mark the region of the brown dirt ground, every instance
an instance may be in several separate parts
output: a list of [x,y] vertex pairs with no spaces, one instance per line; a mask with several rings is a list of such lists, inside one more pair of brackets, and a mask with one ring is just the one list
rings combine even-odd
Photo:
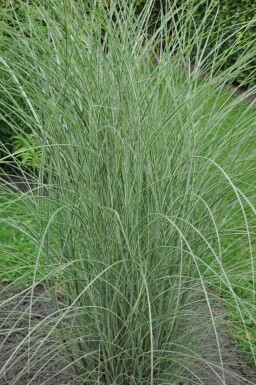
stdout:
[[[0,385],[59,385],[76,384],[75,374],[71,368],[67,370],[68,360],[59,343],[59,339],[54,333],[48,338],[44,340],[47,334],[47,316],[49,320],[48,330],[51,330],[51,316],[54,312],[54,308],[43,286],[37,287],[34,292],[32,308],[30,305],[31,293],[27,291],[18,292],[3,285],[0,289]],[[217,368],[220,364],[219,355],[211,353],[217,350],[216,339],[209,328],[209,333],[198,342],[198,347],[194,344],[194,351],[211,363],[208,367],[199,359],[194,361],[184,379],[179,385],[222,385],[241,385],[256,384],[256,371],[246,366],[243,354],[239,352],[235,344],[221,326],[218,332],[219,342],[222,354],[223,365],[225,373],[225,382],[224,382],[221,370]],[[214,309],[215,317],[223,318],[224,309],[219,306]],[[28,334],[29,328],[35,328],[30,340],[24,343],[24,338]],[[198,328],[198,319],[195,322],[191,321],[190,328]],[[200,304],[200,320],[201,326],[204,321],[202,317],[202,308]],[[44,327],[36,326],[43,322]],[[26,366],[29,359],[30,367]],[[15,295],[15,299],[10,299]]]
[[[0,288],[0,326],[0,385],[64,385],[72,383],[72,378],[71,369],[68,374],[65,369],[67,362],[66,358],[59,344],[56,334],[47,339],[42,343],[43,339],[47,333],[47,327],[38,327],[31,335],[31,339],[23,344],[23,342],[28,333],[29,329],[35,327],[48,316],[52,314],[54,309],[43,287],[39,286],[35,290],[33,298],[33,304],[30,312],[30,304],[31,294],[28,292],[17,292],[13,289],[5,287]],[[30,367],[27,366],[28,360],[31,362]],[[15,295],[15,299],[8,302]],[[48,331],[52,323],[49,322]]]
[[[213,308],[212,308],[215,321],[216,335],[209,322],[209,314],[207,314],[207,307],[205,303],[199,305],[198,313],[200,314],[199,319],[194,319],[194,324],[197,325],[200,321],[201,325],[197,327],[199,330],[204,328],[204,323],[209,332],[204,334],[198,343],[198,347],[195,347],[195,353],[196,351],[201,359],[195,361],[191,369],[195,377],[194,379],[182,382],[180,385],[238,385],[256,385],[256,369],[246,365],[245,354],[241,352],[226,330],[226,322],[227,318],[225,309],[220,302],[214,304]],[[207,360],[209,365],[204,364],[201,358]],[[220,358],[219,349],[221,352],[221,360]],[[203,316],[202,312],[205,312],[205,317]],[[191,322],[191,327],[193,327],[193,322]]]

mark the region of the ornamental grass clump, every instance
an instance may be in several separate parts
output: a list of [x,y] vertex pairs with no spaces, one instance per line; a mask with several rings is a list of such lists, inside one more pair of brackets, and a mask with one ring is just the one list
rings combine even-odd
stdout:
[[[32,282],[21,292],[28,300],[26,309],[28,320],[21,339],[10,352],[0,372],[0,378],[8,378],[11,368],[22,359],[23,368],[10,379],[13,385],[26,378],[26,384],[33,384],[45,371],[49,362],[57,365],[40,382],[46,384],[65,373],[65,383],[111,385],[205,383],[205,375],[223,385],[228,374],[223,363],[221,339],[226,320],[216,309],[221,306],[231,306],[237,314],[240,330],[248,331],[248,318],[255,322],[254,303],[247,303],[233,288],[243,267],[255,293],[255,203],[253,174],[255,169],[255,114],[252,107],[241,102],[253,93],[253,89],[238,97],[224,90],[254,56],[255,47],[246,50],[233,67],[223,71],[222,64],[231,51],[218,55],[218,47],[233,31],[220,31],[210,65],[204,54],[208,37],[204,31],[208,15],[215,9],[211,3],[199,28],[190,37],[189,26],[193,24],[193,3],[189,2],[178,8],[162,9],[159,27],[152,28],[150,16],[152,1],[148,1],[142,13],[136,16],[132,5],[125,1],[96,2],[90,6],[81,1],[52,1],[41,3],[34,1],[20,5],[20,14],[9,12],[1,24],[1,68],[3,101],[1,105],[2,119],[11,126],[16,135],[28,132],[33,136],[33,152],[38,151],[40,164],[34,173],[20,164],[22,148],[11,154],[7,148],[1,162],[7,164],[27,182],[27,191],[20,192],[10,176],[2,176],[2,190],[12,197],[7,203],[23,206],[34,219],[34,225],[26,225],[5,215],[6,205],[2,205],[3,221],[16,227],[36,244],[38,252],[29,268],[34,272]],[[38,299],[37,292],[43,283],[52,300],[53,310],[34,323],[33,309]],[[18,320],[4,334],[2,348],[11,334],[18,330],[19,310],[16,306],[11,313]],[[247,349],[255,363],[255,345],[249,340]],[[15,295],[3,301],[3,307],[15,299]],[[242,31],[249,26],[238,25],[234,27]],[[234,44],[232,54],[238,47]]]

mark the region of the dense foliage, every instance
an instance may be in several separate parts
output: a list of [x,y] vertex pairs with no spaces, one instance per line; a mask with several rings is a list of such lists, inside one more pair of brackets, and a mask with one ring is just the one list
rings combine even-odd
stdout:
[[[176,385],[186,382],[197,384],[205,381],[226,384],[225,375],[230,375],[223,362],[226,353],[220,345],[223,329],[228,327],[241,337],[252,363],[256,364],[255,315],[256,293],[255,256],[256,239],[255,224],[256,204],[255,199],[255,109],[243,101],[254,92],[253,88],[237,97],[223,89],[223,84],[232,84],[255,54],[256,47],[251,46],[247,56],[240,56],[234,67],[223,69],[223,64],[231,55],[236,55],[239,47],[233,43],[231,50],[220,51],[222,40],[216,39],[210,62],[207,54],[212,35],[204,18],[194,32],[189,28],[196,19],[198,5],[191,10],[189,0],[180,8],[167,9],[155,31],[150,16],[152,2],[138,15],[126,0],[111,0],[103,6],[95,5],[90,10],[83,0],[52,0],[48,2],[34,1],[35,9],[23,4],[22,19],[15,11],[12,18],[0,24],[1,50],[0,72],[4,79],[2,91],[5,97],[0,108],[0,113],[16,132],[25,135],[30,130],[34,149],[40,149],[38,170],[32,176],[24,170],[28,154],[15,158],[15,164],[27,186],[26,190],[20,191],[14,179],[2,180],[1,189],[7,197],[0,202],[0,220],[13,240],[17,232],[34,245],[20,255],[4,244],[0,275],[5,280],[24,282],[28,271],[28,326],[10,354],[5,344],[19,329],[19,317],[24,316],[14,307],[15,326],[8,328],[3,315],[2,348],[8,358],[0,370],[0,381],[12,376],[9,384],[20,384],[24,375],[32,385],[45,371],[45,360],[49,360],[57,370],[49,371],[46,382],[72,366],[75,379],[69,384],[110,385]],[[55,311],[35,324],[33,319],[36,287],[43,283],[48,288]],[[221,304],[226,309],[231,309],[235,316],[227,318],[214,310]],[[13,364],[26,356],[22,371],[13,374]],[[57,366],[61,357],[66,360],[64,369]],[[16,145],[21,149],[24,143],[15,135]],[[14,262],[11,267],[6,263],[11,252]],[[207,12],[210,21],[213,9],[208,5]],[[46,354],[39,355],[42,346],[47,349]],[[21,246],[24,241],[20,236],[16,243]]]
[[[250,0],[237,0],[233,1],[225,0],[214,0],[210,1],[202,0],[191,0],[187,2],[183,0],[154,0],[152,8],[152,26],[156,21],[162,7],[164,11],[167,4],[176,4],[177,8],[184,7],[185,3],[188,12],[193,8],[193,19],[189,25],[188,32],[188,38],[193,34],[198,27],[202,25],[206,33],[207,47],[202,46],[203,55],[208,57],[208,61],[212,60],[216,53],[211,52],[216,43],[216,39],[224,35],[224,40],[219,48],[219,54],[224,52],[231,51],[222,64],[222,68],[232,67],[241,55],[247,55],[251,45],[255,44],[256,38],[256,3]],[[240,84],[248,86],[253,83],[256,84],[256,59],[248,54],[248,61],[236,76],[235,81]],[[146,2],[146,0],[135,0],[140,12]],[[230,27],[235,26],[233,33],[230,33],[230,28]],[[234,52],[231,48],[235,45],[237,48]],[[209,3],[212,6],[209,8]],[[194,56],[194,61],[197,59]],[[196,4],[196,11],[194,8]],[[204,20],[207,16],[207,20]]]
[[[166,2],[162,0],[156,0],[151,2],[151,23],[150,32],[154,31],[159,22],[159,16],[161,11],[165,12],[169,5],[174,5],[178,8],[183,7],[183,12],[189,13],[193,7],[193,16],[190,20],[187,27],[186,38],[189,46],[197,28],[198,29],[203,28],[205,32],[205,39],[200,39],[201,53],[207,63],[215,60],[216,56],[224,52],[226,53],[225,58],[215,69],[218,71],[236,66],[241,56],[247,57],[241,66],[239,73],[234,77],[234,81],[242,85],[249,86],[256,83],[256,61],[255,57],[250,55],[250,46],[255,43],[256,37],[256,7],[251,0],[243,0],[229,1],[213,0],[209,8],[209,1],[204,1],[191,0],[187,2],[183,0],[170,0]],[[5,21],[9,24],[10,28],[15,29],[19,28],[20,24],[24,19],[25,12],[21,2],[16,2],[8,1],[0,5],[0,10],[3,12]],[[11,123],[11,118],[17,119],[12,115],[12,106],[11,104],[5,113],[0,119],[0,140],[2,144],[0,147],[0,154],[5,152],[5,145],[9,146],[14,144],[11,139],[14,133]],[[198,60],[198,42],[195,41],[195,45],[192,51],[191,59],[194,66]],[[148,4],[147,0],[134,0],[139,14],[142,11],[146,3]],[[9,47],[10,34],[6,30],[1,39],[6,39],[5,47]],[[36,5],[37,1],[23,2],[31,6]],[[221,42],[218,46],[218,51],[216,54],[216,41],[221,38]],[[230,28],[232,25],[236,26],[234,33],[230,33]],[[107,10],[109,5],[109,1],[103,1]],[[0,87],[0,97],[4,97]],[[180,21],[176,20],[178,27]],[[92,0],[91,7],[95,3]],[[17,98],[13,99],[17,102]],[[236,46],[235,50],[232,49]]]

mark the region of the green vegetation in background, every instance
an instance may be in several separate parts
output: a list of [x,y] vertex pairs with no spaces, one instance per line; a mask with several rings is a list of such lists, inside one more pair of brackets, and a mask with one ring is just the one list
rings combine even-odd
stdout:
[[[231,68],[238,61],[240,56],[248,55],[251,45],[255,45],[256,39],[256,5],[255,1],[247,0],[237,0],[233,1],[227,0],[215,0],[211,1],[203,0],[202,1],[194,0],[187,1],[181,0],[156,0],[152,2],[152,25],[154,25],[163,6],[163,11],[167,4],[174,4],[178,7],[184,7],[183,11],[190,12],[193,8],[193,16],[188,25],[187,35],[188,41],[199,27],[203,28],[205,34],[205,38],[197,42],[195,40],[195,45],[199,45],[203,57],[207,58],[208,62],[212,61],[216,55],[219,56],[224,52],[230,52],[221,65],[220,69]],[[247,87],[256,83],[256,58],[249,55],[248,60],[239,73],[234,77],[234,81]],[[218,52],[212,52],[217,40],[220,36],[224,37],[222,44],[218,48]],[[196,63],[198,59],[198,46],[193,50],[192,62]],[[134,0],[138,7],[140,12],[147,0]],[[236,46],[235,53],[232,47]]]
[[[25,109],[29,112],[27,105],[23,98],[16,94],[12,94],[12,100],[8,99],[8,104],[6,101],[6,87],[10,89],[15,86],[14,85],[13,77],[3,72],[0,75],[0,99],[2,103],[1,107],[0,124],[0,156],[4,156],[11,152],[18,150],[27,148],[29,150],[19,155],[26,167],[28,167],[31,161],[31,169],[35,169],[37,166],[37,156],[36,151],[33,151],[33,140],[31,139],[31,128],[29,124],[29,120],[26,121],[22,120],[16,112],[16,108]],[[33,0],[17,1],[7,0],[0,3],[1,23],[8,23],[8,29],[4,30],[1,27],[0,38],[1,42],[0,49],[0,54],[2,58],[7,56],[12,61],[12,52],[15,46],[11,37],[12,33],[10,32],[16,30],[18,32],[21,26],[25,27],[27,36],[29,35],[29,29],[26,25],[26,6],[29,6],[32,13],[37,2]],[[20,73],[21,69],[16,73],[17,79],[24,74]],[[40,25],[42,21],[38,20],[38,28]]]
[[[17,286],[26,286],[30,285],[33,279],[37,262],[38,248],[32,240],[27,237],[26,232],[29,231],[33,236],[33,231],[38,228],[39,224],[34,215],[29,212],[23,201],[21,204],[19,197],[13,193],[14,194],[7,194],[2,188],[0,196],[0,284],[14,283]],[[36,279],[40,280],[46,273],[46,263],[43,256],[41,256],[37,268]],[[20,232],[22,227],[24,233]]]

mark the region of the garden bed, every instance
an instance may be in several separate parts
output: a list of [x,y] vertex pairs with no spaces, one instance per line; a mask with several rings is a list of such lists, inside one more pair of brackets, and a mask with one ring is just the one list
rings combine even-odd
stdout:
[[[17,292],[12,288],[2,287],[0,295],[1,311],[0,310],[1,327],[0,342],[1,346],[0,357],[0,368],[5,368],[0,377],[0,385],[7,385],[15,384],[20,385],[39,385],[44,384],[51,385],[72,384],[72,371],[66,372],[65,367],[67,364],[65,354],[59,350],[58,341],[55,334],[41,343],[47,334],[45,326],[36,328],[41,322],[45,325],[44,320],[52,314],[54,309],[47,294],[42,286],[35,288],[33,299],[33,304],[30,311],[31,292],[25,291]],[[30,339],[25,341],[26,336],[28,335],[29,330],[34,329]],[[30,365],[27,364],[30,360]]]
[[[23,385],[41,385],[82,384],[72,370],[66,353],[63,349],[59,336],[56,331],[47,334],[51,329],[51,315],[54,315],[54,307],[47,292],[43,286],[36,287],[31,301],[31,292],[27,290],[18,291],[6,286],[2,286],[0,294],[0,303],[2,304],[0,312],[1,328],[0,341],[1,345],[0,356],[0,367],[4,369],[0,377],[0,385],[10,385],[14,384]],[[191,371],[197,379],[180,381],[179,385],[190,385],[194,384],[217,385],[222,383],[218,376],[223,377],[219,368],[220,362],[215,338],[209,328],[209,333],[195,346],[199,359],[194,361],[191,366]],[[246,365],[244,356],[238,349],[223,328],[218,330],[219,340],[222,356],[226,385],[243,385],[256,383],[256,372]],[[222,318],[225,311],[224,307],[216,306],[214,311],[216,319]],[[205,313],[205,326],[209,327],[207,319],[207,309],[202,309],[203,304],[199,305],[200,323],[202,324],[202,314]],[[25,340],[30,328],[32,331],[30,340]],[[202,359],[210,363],[209,367],[204,364]],[[198,326],[198,319],[192,323]],[[27,364],[30,359],[30,365]]]

